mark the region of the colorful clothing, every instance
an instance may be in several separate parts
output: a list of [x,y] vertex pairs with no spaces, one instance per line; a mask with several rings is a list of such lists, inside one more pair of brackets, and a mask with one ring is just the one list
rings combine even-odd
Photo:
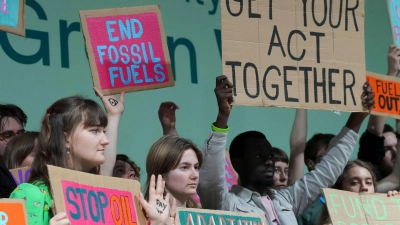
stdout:
[[273,205],[273,203],[269,196],[262,196],[261,199],[262,202],[270,217],[271,221],[273,225],[278,225],[280,224],[278,218],[277,213],[276,215],[275,209]]
[[19,199],[24,199],[26,207],[29,225],[49,225],[49,220],[53,217],[52,208],[52,199],[49,192],[48,187],[44,183],[40,182],[36,182],[32,184],[28,183],[21,184],[11,193],[10,198]]
[[307,210],[307,211],[303,213],[300,217],[297,218],[297,221],[299,225],[319,225],[320,223],[321,214],[325,203],[322,201],[321,197],[315,201]]

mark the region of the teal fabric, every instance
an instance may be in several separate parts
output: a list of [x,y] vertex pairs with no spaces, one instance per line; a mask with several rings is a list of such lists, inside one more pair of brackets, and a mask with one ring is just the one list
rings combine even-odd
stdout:
[[317,199],[302,215],[297,218],[298,224],[301,225],[319,225],[319,222],[324,205],[320,200],[321,199]]

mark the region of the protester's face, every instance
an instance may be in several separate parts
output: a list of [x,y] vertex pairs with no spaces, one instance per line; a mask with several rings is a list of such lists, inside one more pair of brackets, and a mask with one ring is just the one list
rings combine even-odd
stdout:
[[[2,133],[10,131],[14,133],[20,132],[24,129],[21,123],[16,119],[12,117],[8,117],[3,121],[5,122],[2,130],[0,130],[0,133]],[[5,148],[9,140],[0,140],[0,159],[3,157]],[[0,139],[2,139],[1,136]]]
[[375,193],[373,181],[371,173],[366,169],[364,167],[356,166],[355,166],[348,171],[343,180],[342,185],[342,189],[346,191],[357,192]]
[[386,149],[384,160],[383,158],[382,167],[383,171],[384,171],[387,173],[391,173],[394,167],[397,151],[397,140],[396,135],[392,132],[386,132],[382,135],[385,137],[384,143],[385,151]]
[[247,138],[245,141],[245,149],[242,150],[245,151],[244,158],[242,162],[242,170],[243,172],[239,175],[244,179],[246,179],[248,183],[253,185],[271,187],[273,184],[273,180],[275,167],[271,153],[271,146],[266,139],[260,138]]
[[66,146],[68,150],[70,148],[69,159],[72,167],[86,172],[104,163],[105,161],[104,151],[106,146],[109,142],[104,132],[104,127],[98,126],[93,126],[85,128],[81,122],[67,140]]
[[189,148],[190,149],[185,150],[179,163],[177,167],[164,175],[165,184],[167,189],[174,197],[179,199],[188,198],[196,193],[197,186],[199,181],[199,162],[196,154],[193,149]]
[[122,178],[135,180],[139,181],[139,175],[135,173],[134,169],[132,167],[129,163],[126,162],[121,160],[117,160],[113,171],[113,177],[118,177]]
[[289,168],[287,163],[280,161],[276,161],[275,164],[275,171],[273,179],[274,183],[272,187],[274,189],[278,190],[283,188],[287,186]]

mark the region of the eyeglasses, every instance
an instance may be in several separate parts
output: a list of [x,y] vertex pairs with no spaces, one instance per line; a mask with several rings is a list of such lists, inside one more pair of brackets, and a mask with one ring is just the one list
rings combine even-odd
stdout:
[[0,134],[0,141],[9,142],[11,138],[17,135],[24,133],[26,131],[23,129],[16,132],[12,131],[5,131],[1,133]]
[[289,170],[288,169],[284,169],[283,171],[278,168],[275,168],[275,172],[274,170],[275,174],[279,175],[277,176],[282,176],[280,175],[285,174],[287,176],[288,176]]

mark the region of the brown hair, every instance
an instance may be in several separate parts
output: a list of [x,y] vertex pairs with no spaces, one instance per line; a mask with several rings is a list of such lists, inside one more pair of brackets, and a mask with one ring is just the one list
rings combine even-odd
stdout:
[[[47,112],[43,119],[38,144],[38,151],[32,165],[32,169],[28,183],[42,182],[48,187],[51,194],[51,188],[48,174],[47,165],[52,165],[64,168],[69,168],[68,161],[68,155],[66,145],[66,135],[72,135],[79,124],[83,121],[83,127],[98,126],[106,127],[108,122],[106,114],[98,104],[92,100],[77,96],[73,96],[61,99],[52,104],[47,110]],[[90,170],[90,173],[99,174],[100,169],[99,166]]]
[[122,161],[128,163],[132,168],[135,173],[140,180],[140,174],[141,168],[138,166],[137,166],[135,162],[130,159],[127,155],[123,154],[118,154],[116,157],[116,162],[117,160]]
[[[307,141],[306,146],[304,150],[304,161],[310,160],[316,163],[317,159],[317,156],[319,149],[323,148],[327,148],[331,140],[336,135],[330,134],[316,133],[312,138]],[[311,171],[311,168],[306,164],[309,171]]]
[[35,148],[36,142],[39,136],[39,132],[26,132],[13,137],[7,144],[4,154],[4,162],[5,166],[9,169],[13,169],[21,167],[21,165],[25,159],[31,152],[36,151],[37,148]]
[[27,122],[27,117],[25,114],[22,110],[22,109],[15,105],[11,104],[0,104],[0,131],[3,131],[4,125],[6,121],[6,118],[10,118],[10,117],[14,118],[20,122],[23,128]]
[[286,153],[282,150],[276,147],[272,147],[271,152],[273,155],[274,161],[277,162],[283,162],[287,164],[289,164],[289,159]]
[[[147,180],[145,186],[145,198],[148,199],[149,195],[149,186],[151,175],[155,175],[164,174],[169,172],[177,167],[181,159],[184,152],[189,148],[193,149],[198,159],[199,167],[201,167],[203,160],[202,152],[199,149],[194,143],[187,139],[172,135],[165,135],[156,141],[151,147],[147,156],[146,163]],[[190,197],[187,201],[186,207],[191,208],[199,208],[198,204]]]
[[[344,169],[342,173],[338,178],[336,182],[332,187],[334,189],[343,190],[343,181],[350,169],[354,168],[355,167],[361,167],[366,169],[370,172],[372,179],[375,192],[377,189],[377,183],[375,170],[374,170],[372,165],[368,162],[366,162],[358,159],[353,161],[348,162]],[[320,224],[328,224],[330,223],[330,219],[326,205],[325,204],[322,210],[320,221]]]

